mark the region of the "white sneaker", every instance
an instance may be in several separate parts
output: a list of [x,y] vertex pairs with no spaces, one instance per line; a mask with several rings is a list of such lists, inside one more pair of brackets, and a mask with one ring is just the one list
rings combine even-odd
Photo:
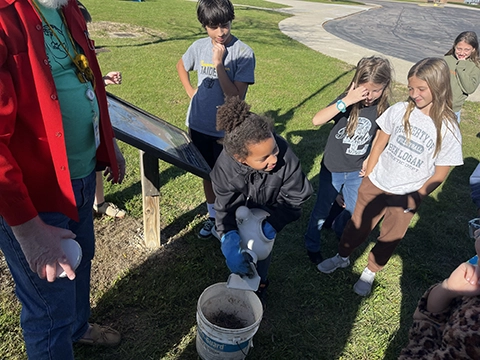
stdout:
[[350,265],[350,262],[348,257],[344,260],[338,253],[333,257],[329,258],[317,265],[318,270],[323,273],[329,274],[333,272],[337,269],[340,268],[345,268]]
[[372,287],[373,283],[376,273],[375,273],[371,271],[367,268],[365,268],[361,275],[360,279],[356,282],[353,288],[354,288],[355,293],[356,293],[361,296],[368,296],[371,292]]
[[212,228],[214,228],[215,224],[215,219],[211,218],[209,218],[204,222],[203,226],[198,235],[198,237],[204,239],[210,237],[212,234]]

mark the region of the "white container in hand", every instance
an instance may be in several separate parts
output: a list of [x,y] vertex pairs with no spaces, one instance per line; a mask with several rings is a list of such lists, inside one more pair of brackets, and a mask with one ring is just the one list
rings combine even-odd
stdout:
[[[78,242],[72,239],[65,239],[61,241],[62,249],[66,256],[73,270],[76,270],[80,263],[82,258],[82,251],[81,247]],[[62,278],[67,276],[65,272],[61,266],[57,263],[57,277]]]

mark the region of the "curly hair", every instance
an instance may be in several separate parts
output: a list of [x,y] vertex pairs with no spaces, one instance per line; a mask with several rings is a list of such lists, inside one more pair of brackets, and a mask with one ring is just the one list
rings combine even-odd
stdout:
[[266,140],[273,136],[273,122],[271,118],[250,112],[250,106],[244,101],[237,96],[232,97],[227,97],[225,103],[217,109],[217,130],[221,130],[225,131],[225,135],[223,139],[223,145],[225,150],[229,155],[244,159],[249,155],[248,147],[252,144],[257,144]]

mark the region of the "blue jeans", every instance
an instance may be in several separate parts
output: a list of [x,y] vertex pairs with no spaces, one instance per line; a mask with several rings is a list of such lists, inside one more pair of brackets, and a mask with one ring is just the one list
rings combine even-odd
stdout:
[[316,252],[320,251],[320,243],[321,231],[323,224],[328,216],[337,195],[342,191],[345,203],[345,209],[336,217],[333,227],[336,234],[340,237],[346,224],[350,219],[356,204],[358,192],[362,179],[359,175],[359,171],[335,173],[330,172],[322,163],[319,175],[319,186],[315,205],[311,213],[305,236],[304,235],[306,249],[311,252]]
[[80,221],[76,222],[60,213],[40,213],[39,215],[44,222],[50,225],[69,229],[76,234],[76,241],[81,245],[83,254],[81,262],[75,272],[77,277],[72,281],[67,278],[58,278],[52,283],[41,279],[30,268],[19,245],[10,228],[2,217],[0,217],[0,247],[4,254],[16,285],[16,294],[22,305],[21,322],[28,358],[38,360],[74,360],[72,343],[81,338],[88,328],[88,320],[90,316],[90,279],[91,261],[94,255],[94,234],[92,209],[95,191],[95,171],[88,176],[78,180],[72,180]]

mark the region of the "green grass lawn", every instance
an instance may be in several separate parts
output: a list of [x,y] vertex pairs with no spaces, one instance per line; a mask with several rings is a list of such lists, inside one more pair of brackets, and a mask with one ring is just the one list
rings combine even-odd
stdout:
[[[480,156],[477,136],[480,104],[467,102],[462,113],[465,166],[454,168],[444,184],[425,200],[404,239],[384,271],[377,275],[372,295],[366,298],[358,297],[351,289],[366,264],[368,251],[374,245],[370,241],[352,255],[352,267],[328,275],[320,274],[309,261],[303,246],[303,233],[315,198],[306,202],[302,219],[285,228],[278,236],[269,275],[268,306],[248,359],[395,359],[406,342],[413,312],[420,296],[432,284],[443,279],[460,263],[474,255],[473,241],[468,238],[467,222],[477,214],[470,198],[468,180]],[[111,324],[125,335],[122,344],[116,349],[94,349],[75,346],[76,358],[85,360],[110,359],[120,360],[145,359],[195,359],[196,303],[201,292],[209,285],[227,280],[228,271],[216,240],[198,240],[196,235],[206,214],[201,179],[161,160],[161,187],[162,241],[169,242],[163,249],[150,253],[146,260],[115,273],[109,284],[92,287],[92,320]],[[277,25],[287,15],[266,9],[279,6],[260,0],[240,0],[241,4],[255,7],[237,6],[232,33],[252,47],[257,58],[256,83],[248,90],[247,99],[255,112],[270,114],[274,119],[277,132],[285,137],[301,160],[305,172],[316,189],[319,164],[331,125],[315,128],[311,123],[312,116],[343,91],[353,76],[352,66],[314,51],[282,34]],[[123,75],[123,85],[108,87],[109,91],[184,130],[188,98],[177,76],[175,64],[193,41],[206,35],[196,18],[195,2],[182,0],[149,0],[142,2],[111,0],[82,0],[95,20],[90,32],[100,50],[99,59],[104,72],[119,70]],[[12,282],[0,285],[0,359],[26,359],[18,321],[19,307],[12,292]],[[105,185],[107,199],[127,209],[134,223],[142,223],[142,206],[138,150],[121,142],[129,167],[123,185]],[[323,254],[330,257],[336,253],[337,239],[333,233],[325,231],[323,237]],[[395,102],[407,97],[405,86],[396,85]],[[138,34],[134,37],[111,37],[111,32]],[[132,236],[124,241],[140,242]],[[103,218],[98,224],[111,221]],[[101,259],[109,255],[100,253]],[[121,261],[114,256],[111,261]]]

